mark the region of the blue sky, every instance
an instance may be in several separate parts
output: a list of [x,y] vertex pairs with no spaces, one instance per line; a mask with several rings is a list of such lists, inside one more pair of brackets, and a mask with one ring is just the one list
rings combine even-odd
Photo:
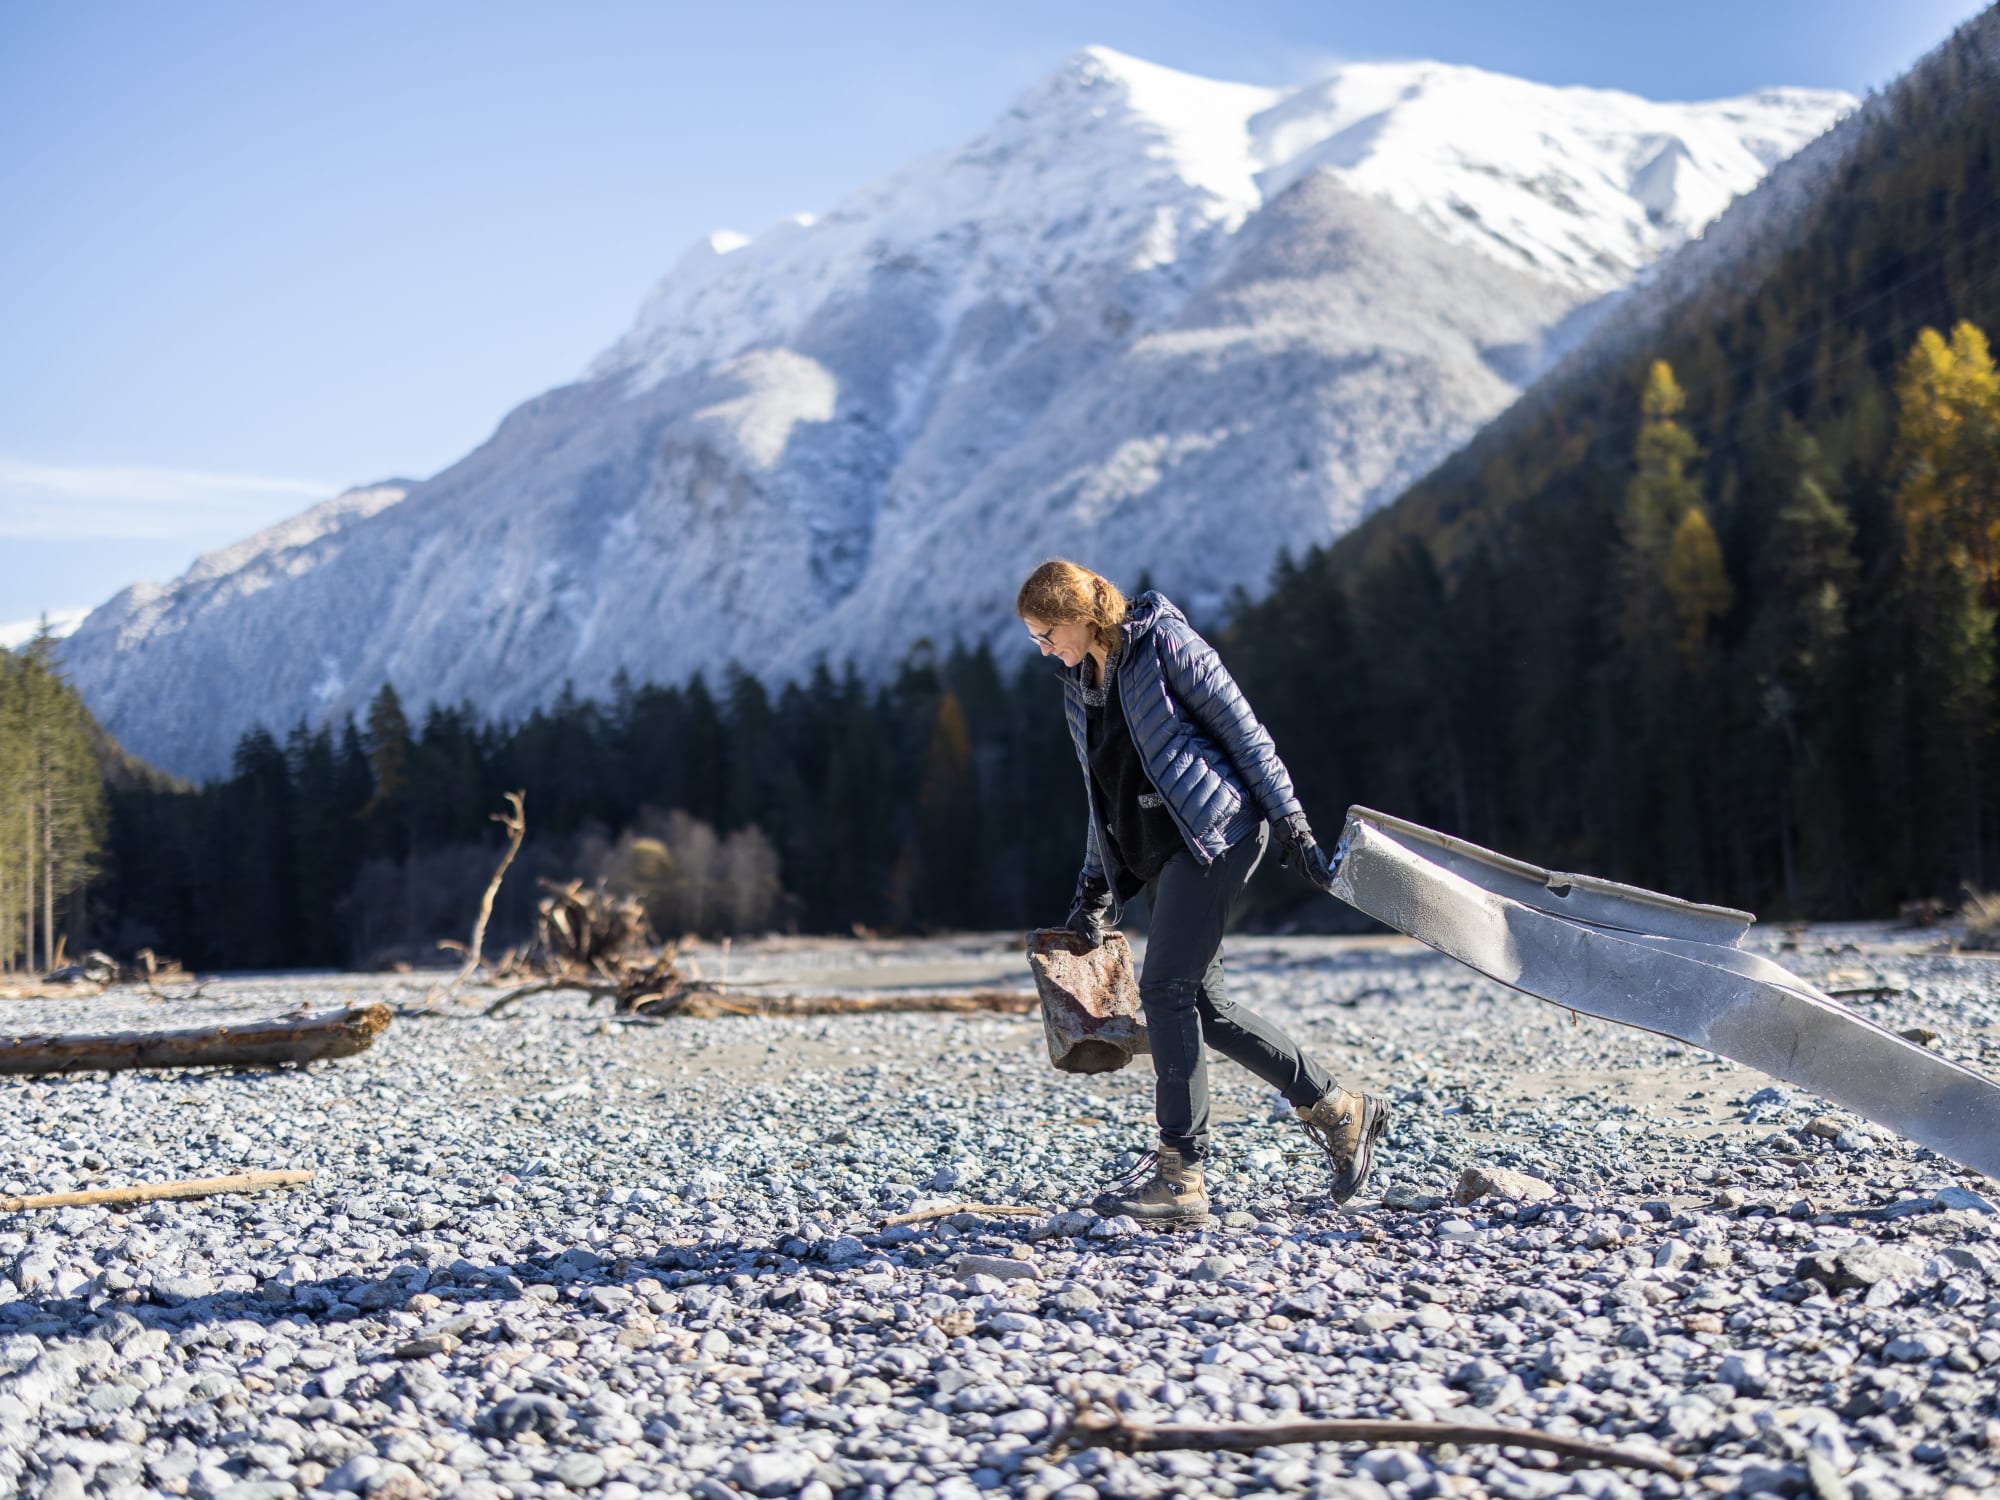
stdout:
[[752,232],[797,209],[818,210],[910,156],[969,137],[1077,48],[1095,42],[1190,72],[1267,84],[1299,83],[1343,60],[1429,57],[1552,82],[1618,87],[1657,98],[1707,98],[1786,83],[1862,92],[1885,83],[1981,7],[1963,0],[1683,0],[1662,6],[1544,0],[1406,0],[1402,3],[1013,3],[1001,5],[557,3],[347,0],[341,5],[0,1],[0,624],[98,603],[132,580],[171,578],[196,556],[357,482],[433,473],[472,449],[517,402],[572,377],[623,329],[653,283],[696,236],[720,227]]

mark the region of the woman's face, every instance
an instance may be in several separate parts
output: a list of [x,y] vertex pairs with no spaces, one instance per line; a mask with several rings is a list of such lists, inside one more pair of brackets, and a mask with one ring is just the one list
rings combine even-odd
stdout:
[[1076,621],[1052,625],[1033,617],[1024,617],[1024,623],[1042,655],[1058,657],[1066,667],[1075,668],[1088,653],[1091,643],[1091,631],[1088,621]]

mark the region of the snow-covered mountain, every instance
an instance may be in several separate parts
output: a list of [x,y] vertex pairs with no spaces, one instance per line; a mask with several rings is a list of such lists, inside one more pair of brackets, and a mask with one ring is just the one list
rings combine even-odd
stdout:
[[203,561],[174,585],[130,589],[86,620],[64,652],[84,696],[129,749],[184,776],[219,773],[244,729],[355,712],[386,678],[413,704],[469,699],[491,714],[516,715],[574,685],[600,691],[616,671],[669,682],[734,661],[776,680],[826,658],[883,670],[920,637],[1012,640],[1012,589],[1035,560],[1066,553],[1129,581],[1142,571],[1199,611],[1263,582],[1278,551],[1328,541],[1394,495],[1509,403],[1617,293],[1853,103],[1844,94],[1778,89],[1724,102],[1668,104],[1424,63],[1356,65],[1292,92],[1209,81],[1094,48],[1079,54],[966,146],[916,161],[822,214],[698,243],[665,277],[630,330],[577,381],[523,404],[473,454],[427,482],[360,490]]

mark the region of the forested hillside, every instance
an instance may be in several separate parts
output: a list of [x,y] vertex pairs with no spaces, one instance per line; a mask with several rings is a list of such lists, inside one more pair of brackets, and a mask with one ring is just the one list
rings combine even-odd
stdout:
[[197,790],[145,784],[113,789],[108,873],[95,889],[99,927],[123,950],[148,944],[202,968],[320,966],[433,956],[438,938],[463,939],[501,840],[489,819],[507,790],[526,789],[529,838],[500,895],[492,947],[527,936],[538,878],[600,880],[644,898],[663,937],[798,928],[1024,927],[1060,921],[1082,856],[1083,799],[1051,669],[1027,653],[1022,671],[1007,679],[986,651],[937,656],[920,646],[891,685],[878,690],[823,672],[772,697],[747,673],[730,672],[716,692],[699,676],[685,688],[622,685],[607,703],[570,697],[516,725],[489,725],[468,710],[436,710],[412,725],[392,689],[378,692],[364,722],[276,737],[260,729],[238,743],[231,775]]
[[44,632],[19,653],[0,651],[0,972],[50,966],[60,949],[66,920],[74,925],[85,889],[95,873],[105,819],[104,781],[116,749],[103,740],[81,700],[53,666],[52,639]]
[[1283,743],[1315,746],[1293,763],[1310,807],[1360,800],[1543,861],[1781,914],[1855,916],[1991,879],[2000,865],[2000,765],[1995,762],[1994,617],[2000,594],[2000,405],[1986,333],[2000,328],[2000,22],[1989,10],[1850,123],[1839,162],[1782,217],[1764,213],[1770,244],[1714,266],[1691,292],[1610,328],[1389,510],[1335,545],[1284,566],[1268,599],[1240,609],[1228,652]]

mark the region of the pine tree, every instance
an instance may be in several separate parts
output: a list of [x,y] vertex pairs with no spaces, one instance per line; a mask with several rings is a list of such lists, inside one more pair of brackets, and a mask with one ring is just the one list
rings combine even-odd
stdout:
[[57,912],[81,920],[83,890],[94,874],[105,835],[106,805],[86,708],[55,665],[55,640],[45,626],[20,654],[9,656],[0,691],[0,848],[12,845],[3,875],[10,906],[18,898],[22,933],[19,950],[27,967],[50,967],[58,950]]
[[977,812],[970,730],[958,696],[947,688],[937,700],[916,807],[916,851],[920,880],[913,893],[913,918],[931,924],[966,927],[979,921],[971,899],[974,885],[971,875],[977,868]]
[[[30,946],[32,900],[27,892],[31,865],[27,841],[22,835],[22,805],[26,798],[29,758],[24,665],[12,652],[0,651],[0,973],[14,969],[17,953]],[[31,950],[20,959],[23,966],[32,964]]]
[[1700,505],[1699,482],[1687,471],[1700,454],[1696,443],[1677,419],[1686,403],[1669,364],[1657,359],[1650,367],[1641,400],[1641,422],[1634,453],[1636,472],[1626,488],[1620,531],[1619,577],[1621,593],[1618,621],[1620,639],[1629,648],[1651,657],[1662,642],[1673,638],[1678,609],[1666,587],[1669,556],[1687,511]]
[[393,685],[386,681],[371,701],[367,715],[366,754],[372,782],[372,795],[363,813],[385,829],[391,852],[398,858],[407,852],[409,834],[406,801],[409,788],[412,741],[409,723]]
[[1776,739],[1774,804],[1780,870],[1786,908],[1794,913],[1839,910],[1853,900],[1847,878],[1847,793],[1842,774],[1842,747],[1854,736],[1849,629],[1859,577],[1854,522],[1828,492],[1833,478],[1816,442],[1793,423],[1786,434],[1794,471],[1790,497],[1776,514],[1756,573],[1758,600],[1749,637],[1746,666],[1764,718]]

